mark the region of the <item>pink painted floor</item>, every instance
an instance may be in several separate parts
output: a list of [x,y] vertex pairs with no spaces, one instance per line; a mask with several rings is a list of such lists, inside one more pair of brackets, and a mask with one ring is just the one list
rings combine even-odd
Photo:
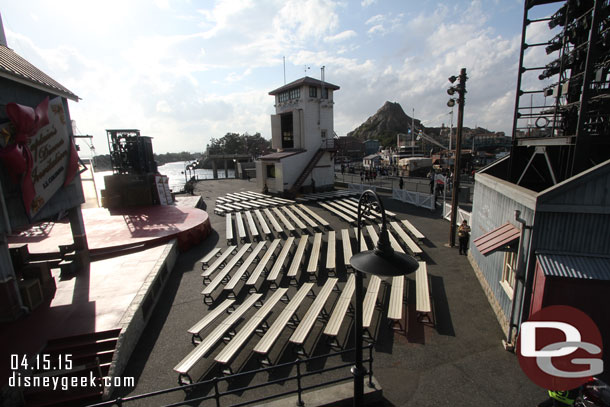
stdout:
[[[184,233],[200,229],[209,229],[209,218],[207,213],[199,209],[183,206],[172,205],[168,206],[135,207],[118,210],[111,210],[100,208],[83,209],[82,211],[89,248],[94,253],[102,249],[120,248],[126,246],[145,242],[152,243],[165,241]],[[27,243],[30,253],[41,253],[58,252],[58,245],[67,245],[72,243],[72,235],[69,223],[65,220],[60,222],[52,222],[41,224],[15,235],[9,236],[9,245]]]

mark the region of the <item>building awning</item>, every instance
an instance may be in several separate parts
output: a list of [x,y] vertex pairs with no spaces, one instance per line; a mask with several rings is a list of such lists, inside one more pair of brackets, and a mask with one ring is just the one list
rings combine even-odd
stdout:
[[596,280],[610,281],[610,258],[606,257],[585,256],[552,254],[537,254],[536,258],[545,276],[561,277],[568,278]]
[[520,238],[520,230],[510,223],[508,221],[507,223],[473,240],[473,243],[480,253],[486,256],[500,249],[506,248],[506,247]]
[[291,151],[287,151],[271,153],[263,156],[260,156],[259,159],[263,161],[279,161],[284,158],[292,156],[298,154],[302,153],[306,150],[293,150]]

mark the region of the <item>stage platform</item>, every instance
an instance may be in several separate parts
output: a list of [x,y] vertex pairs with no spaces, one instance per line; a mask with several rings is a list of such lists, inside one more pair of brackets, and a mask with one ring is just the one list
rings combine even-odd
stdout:
[[[151,247],[176,238],[179,250],[184,251],[209,234],[211,228],[208,213],[197,208],[200,197],[184,197],[177,200],[176,204],[165,206],[136,207],[120,209],[93,208],[81,209],[89,248],[92,257],[137,246]],[[9,246],[17,244],[28,244],[29,253],[56,253],[60,245],[68,245],[73,242],[70,225],[67,220],[57,222],[44,222],[26,230],[8,237]]]
[[[119,330],[115,352],[109,370],[110,378],[121,374],[160,296],[177,259],[179,252],[199,243],[211,233],[211,227],[207,212],[192,206],[199,206],[200,200],[187,197],[178,201],[176,205],[141,208],[113,212],[103,209],[86,209],[82,211],[90,249],[94,253],[105,253],[105,259],[92,261],[89,270],[71,277],[60,277],[60,269],[51,269],[57,288],[54,298],[38,307],[29,314],[16,321],[0,324],[0,387],[4,387],[12,373],[9,369],[11,355],[30,356],[41,351],[49,340],[113,330]],[[11,245],[27,243],[30,253],[56,252],[59,245],[72,243],[70,224],[61,222],[42,225],[10,238]],[[122,252],[117,256],[108,256],[111,251]],[[124,248],[131,248],[129,255],[124,253]]]

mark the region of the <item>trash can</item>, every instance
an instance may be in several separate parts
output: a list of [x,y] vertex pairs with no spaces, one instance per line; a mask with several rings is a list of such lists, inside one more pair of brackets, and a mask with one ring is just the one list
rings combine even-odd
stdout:
[[461,202],[470,202],[470,187],[466,186],[460,186],[459,189],[458,194],[460,203]]

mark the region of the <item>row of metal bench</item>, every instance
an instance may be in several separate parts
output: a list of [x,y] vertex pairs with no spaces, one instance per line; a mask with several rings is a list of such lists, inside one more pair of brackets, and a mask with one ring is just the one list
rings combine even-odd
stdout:
[[[292,233],[297,233],[297,230],[306,231],[310,227],[313,229],[322,229],[329,226],[328,222],[304,205],[290,205],[286,206],[260,209],[249,210],[242,212],[229,213],[225,216],[227,244],[232,244],[235,238],[238,237],[240,242],[244,242],[248,237],[246,224],[253,240],[258,238],[263,239],[266,237],[272,238],[273,234],[271,228],[277,233],[285,233],[289,235]],[[254,218],[256,217],[259,226],[258,228]],[[237,231],[237,237],[234,233],[234,227]]]
[[[173,368],[179,375],[179,384],[193,383],[189,373],[193,366],[210,351],[223,338],[227,339],[227,344],[213,360],[222,365],[225,373],[232,373],[230,365],[252,335],[256,332],[264,333],[252,351],[259,356],[261,363],[272,364],[268,354],[286,326],[294,328],[289,340],[298,355],[308,356],[304,344],[313,327],[316,320],[321,319],[325,324],[323,332],[332,346],[340,346],[337,337],[347,314],[353,308],[351,304],[355,287],[355,274],[350,274],[342,290],[337,289],[337,277],[329,277],[315,296],[312,282],[304,283],[290,299],[287,294],[288,288],[277,288],[264,303],[260,301],[263,294],[257,293],[251,294],[235,309],[235,299],[226,299],[188,330],[196,347]],[[370,329],[373,314],[379,303],[377,299],[382,281],[374,275],[369,280],[363,304],[363,327],[372,340]],[[427,272],[425,262],[419,262],[420,266],[416,273],[417,296],[416,305],[418,320],[424,322],[420,317],[421,306],[429,315],[430,301]],[[402,316],[404,288],[404,277],[395,277],[392,282],[388,312],[388,319],[397,314],[399,308]],[[296,314],[307,294],[315,297],[300,320]],[[245,324],[236,332],[234,328],[247,311],[258,304],[260,306],[254,314],[246,319]],[[215,328],[203,339],[201,332],[224,314],[225,310],[233,312],[222,321],[214,324]],[[331,313],[326,310],[329,297],[333,290],[340,291]],[[278,315],[274,322],[269,326],[266,320],[271,313]],[[288,303],[280,311],[280,300]]]
[[[206,268],[207,264],[212,258],[209,253],[202,261],[203,281],[206,286],[202,292],[205,303],[213,303],[212,295],[220,285],[224,284],[223,290],[233,297],[237,295],[236,289],[240,280],[246,280],[245,286],[254,289],[257,282],[263,272],[267,270],[266,279],[272,287],[276,287],[282,270],[287,270],[286,277],[290,278],[290,283],[296,283],[306,252],[309,258],[307,265],[304,269],[311,279],[319,269],[320,257],[322,250],[322,239],[323,233],[314,233],[311,250],[308,250],[310,240],[308,235],[302,235],[299,239],[294,253],[290,255],[295,243],[295,237],[291,236],[285,241],[278,255],[274,254],[281,240],[276,239],[270,243],[261,241],[253,248],[251,243],[244,244],[230,260],[229,255],[236,251],[237,246],[230,246],[221,254],[219,248],[213,249],[212,253],[219,256],[212,265]],[[324,267],[331,276],[336,270],[336,231],[329,231],[327,236],[326,259]],[[377,244],[378,236],[374,225],[367,225],[362,235],[360,251],[368,250]],[[350,260],[353,252],[349,229],[342,229],[341,234],[344,264],[345,268],[350,270]],[[404,231],[396,223],[390,222],[392,227],[402,232],[398,234],[410,250],[409,238]],[[393,233],[388,231],[391,243],[395,250],[404,252]],[[389,320],[400,321],[402,317],[401,311],[390,312]],[[240,265],[235,274],[228,275],[236,265]],[[260,254],[267,244],[270,244],[262,258]],[[257,261],[257,265],[251,273],[247,270]],[[366,237],[367,233],[372,243],[372,247],[368,245]],[[402,298],[402,293],[396,293],[391,297]],[[214,278],[209,278],[216,270],[220,270]],[[245,260],[241,260],[250,249],[250,254]],[[286,260],[290,256],[289,267],[285,266]],[[357,229],[354,227],[354,235],[357,236]]]
[[215,203],[214,212],[220,215],[224,215],[232,212],[280,206],[294,204],[295,201],[277,197],[274,197],[250,191],[226,194],[224,197],[217,198]]

